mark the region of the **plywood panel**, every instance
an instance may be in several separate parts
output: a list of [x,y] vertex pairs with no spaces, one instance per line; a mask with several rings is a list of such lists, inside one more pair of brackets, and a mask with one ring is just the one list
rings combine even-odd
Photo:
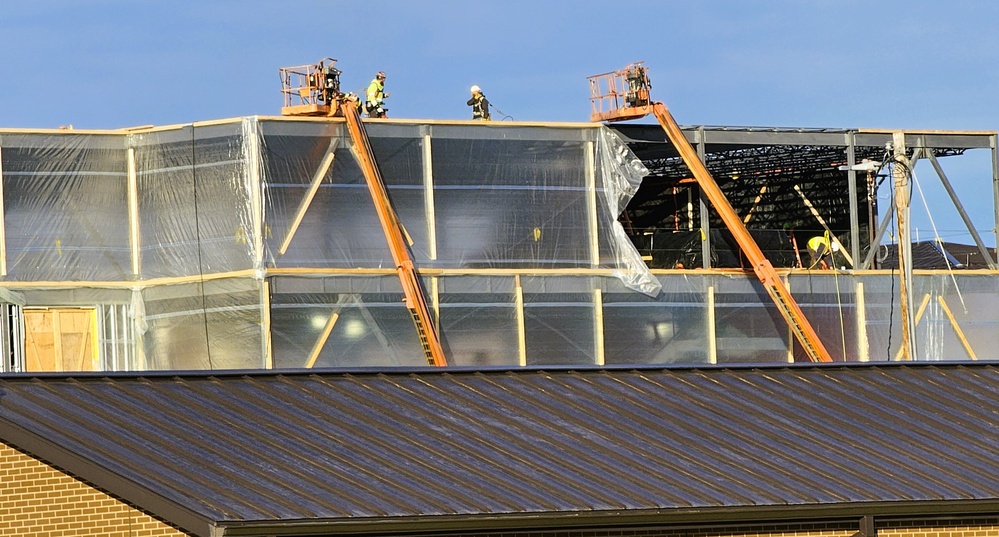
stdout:
[[96,336],[95,313],[93,309],[66,308],[51,308],[42,310],[25,309],[24,313],[25,323],[25,345],[26,369],[33,372],[56,371],[91,371],[95,369],[94,341]]

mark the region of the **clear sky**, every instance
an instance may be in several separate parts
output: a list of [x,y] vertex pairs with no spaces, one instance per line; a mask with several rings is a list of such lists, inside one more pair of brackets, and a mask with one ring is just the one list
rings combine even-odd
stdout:
[[[344,90],[362,91],[377,70],[386,70],[391,118],[469,119],[468,87],[476,83],[499,110],[517,120],[587,121],[590,110],[587,75],[614,70],[641,59],[650,69],[654,99],[666,102],[680,124],[799,127],[999,130],[999,2],[959,0],[704,0],[688,1],[498,0],[347,1],[181,0],[164,1],[120,0],[13,0],[0,3],[0,127],[48,128],[71,124],[79,129],[171,124],[252,115],[278,115],[281,101],[278,67],[312,63],[327,56],[339,59]],[[990,156],[981,150],[966,163],[942,163],[987,242],[994,245]],[[945,241],[970,242],[953,231],[962,226],[950,206],[932,215]],[[930,200],[946,203],[931,168],[917,168],[917,178]],[[913,199],[913,220],[923,240],[932,237],[928,219],[917,213],[922,201]]]

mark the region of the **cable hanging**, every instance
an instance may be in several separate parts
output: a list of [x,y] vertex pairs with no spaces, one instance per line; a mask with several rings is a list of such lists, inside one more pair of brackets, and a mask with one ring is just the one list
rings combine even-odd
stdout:
[[200,219],[198,199],[197,177],[196,146],[195,129],[193,125],[191,127],[191,160],[192,182],[193,204],[195,220],[195,226],[199,275],[202,305],[202,313],[204,324],[204,329],[207,357],[209,370],[214,370],[211,354],[211,350],[208,320],[207,301],[205,289],[205,284],[204,269],[202,257],[202,241],[200,231]]

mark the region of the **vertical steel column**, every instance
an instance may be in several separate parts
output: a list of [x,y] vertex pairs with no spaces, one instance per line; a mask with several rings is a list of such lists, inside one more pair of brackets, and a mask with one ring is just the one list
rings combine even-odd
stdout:
[[[703,188],[699,188],[700,218],[700,226],[702,242],[702,268],[707,269],[711,268],[711,244],[710,233],[709,208]],[[703,163],[706,153],[706,144],[704,127],[700,126],[695,132],[697,147],[697,157]]]
[[[856,176],[856,172],[853,167],[856,165],[855,142],[855,133],[851,131],[845,135],[847,144],[848,185],[849,201],[851,257],[855,260],[860,259],[860,244],[859,219],[857,199]],[[860,268],[854,263],[852,268],[856,269]]]
[[906,155],[905,136],[904,132],[893,132],[894,157],[893,176],[895,190],[894,195],[896,210],[897,234],[897,256],[900,275],[899,298],[902,336],[901,341],[902,360],[913,360],[913,334],[909,291],[911,287],[911,244],[909,229],[909,188],[910,162]]
[[[992,160],[993,199],[994,220],[993,235],[994,243],[999,245],[999,147],[997,147],[997,135],[994,134],[989,137]],[[996,262],[999,263],[999,256],[997,256]],[[996,248],[997,254],[999,254],[999,248]]]

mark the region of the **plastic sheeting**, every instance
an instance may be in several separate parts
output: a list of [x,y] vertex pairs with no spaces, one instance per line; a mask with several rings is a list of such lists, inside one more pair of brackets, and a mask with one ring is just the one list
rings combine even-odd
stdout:
[[[93,331],[103,368],[117,370],[412,366],[426,365],[373,204],[342,124],[336,121],[245,118],[221,123],[117,133],[0,133],[4,233],[0,277],[8,313],[22,307],[94,307],[98,313]],[[371,143],[392,202],[406,230],[450,363],[459,366],[614,365],[684,363],[778,363],[806,359],[764,290],[752,275],[691,271],[651,274],[616,218],[648,172],[612,131],[604,127],[368,122]],[[836,360],[887,360],[898,358],[899,312],[894,273],[793,272],[788,286]],[[999,297],[999,277],[977,274],[915,276],[915,360],[999,359],[999,315],[992,306]],[[701,253],[695,230],[675,247],[693,264]],[[0,370],[31,370],[30,359],[9,355]],[[17,315],[3,315],[2,322],[17,324]],[[16,325],[4,329],[16,338]]]
[[[599,128],[510,127],[492,128],[462,125],[403,125],[378,123],[367,126],[378,165],[394,207],[413,242],[413,257],[420,268],[611,268],[634,289],[654,296],[659,287],[616,219],[648,171],[611,129]],[[271,267],[392,267],[392,261],[361,170],[350,154],[350,144],[341,123],[261,122],[266,228],[266,264]]]

